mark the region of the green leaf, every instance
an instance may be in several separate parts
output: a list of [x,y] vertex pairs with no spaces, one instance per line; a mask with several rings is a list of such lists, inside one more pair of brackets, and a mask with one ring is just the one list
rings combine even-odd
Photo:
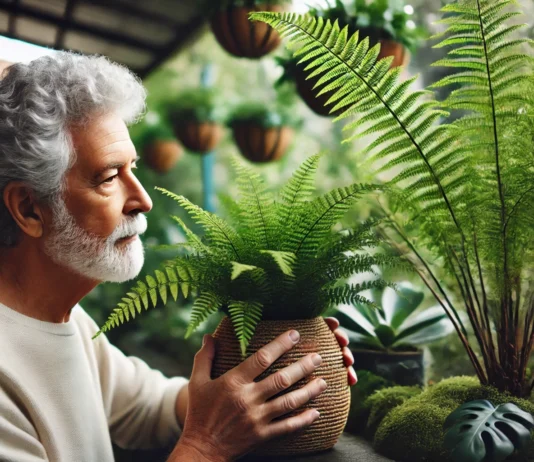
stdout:
[[262,313],[262,304],[254,301],[238,301],[234,300],[229,303],[229,313],[240,345],[242,356],[245,357],[248,346],[258,323],[261,319]]
[[526,448],[531,438],[531,432],[534,428],[534,419],[532,415],[520,409],[515,405],[511,403],[500,405],[496,408],[488,400],[476,400],[464,404],[447,417],[444,426],[446,433],[443,445],[450,451],[451,458],[456,462],[481,462],[489,459],[496,462],[503,461],[517,449]]
[[400,286],[395,292],[393,289],[385,289],[382,298],[382,305],[386,320],[392,327],[394,329],[399,329],[406,320],[420,305],[424,297],[424,293],[414,290],[409,287],[404,287]]
[[294,264],[296,259],[296,255],[291,252],[278,251],[270,250],[260,250],[260,253],[270,255],[274,260],[277,264],[279,268],[282,273],[288,276],[293,276],[293,271],[292,267]]
[[197,329],[199,325],[207,319],[210,315],[215,313],[221,307],[222,303],[219,297],[212,293],[207,292],[203,292],[194,302],[191,315],[191,319],[186,332],[185,337],[186,339],[190,337],[193,332]]
[[258,266],[248,265],[242,264],[238,262],[233,261],[231,262],[232,268],[231,280],[234,280],[238,278],[243,272],[252,271],[260,268],[256,267]]

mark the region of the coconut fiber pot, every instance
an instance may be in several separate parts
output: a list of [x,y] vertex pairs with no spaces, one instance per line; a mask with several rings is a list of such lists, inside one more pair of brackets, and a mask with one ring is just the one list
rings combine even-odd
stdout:
[[285,153],[293,138],[293,130],[288,127],[272,127],[266,128],[254,123],[240,123],[233,126],[233,137],[241,152],[244,157],[253,162],[262,163],[279,160]]
[[174,166],[181,156],[183,149],[175,140],[156,140],[147,145],[144,150],[144,161],[149,167],[159,173],[166,173]]
[[178,123],[174,125],[174,131],[177,137],[188,150],[201,154],[207,153],[213,150],[218,144],[222,137],[222,126],[213,122],[201,122],[192,121],[188,122]]
[[258,59],[272,51],[280,44],[281,40],[279,34],[270,26],[265,23],[256,21],[250,21],[248,18],[249,13],[256,11],[273,11],[278,12],[283,10],[279,5],[259,5],[244,7],[231,7],[215,14],[211,20],[211,28],[217,40],[224,49],[231,54],[237,57],[241,57]]
[[[311,426],[296,433],[273,440],[253,453],[260,456],[284,456],[311,453],[330,449],[335,445],[345,426],[350,406],[350,391],[347,381],[347,374],[339,345],[334,335],[322,317],[317,317],[312,319],[285,321],[260,321],[249,346],[247,354],[252,354],[287,330],[294,329],[300,333],[300,342],[292,349],[280,358],[266,371],[255,380],[259,382],[269,375],[293,363],[310,353],[319,353],[324,361],[310,377],[303,379],[288,389],[285,393],[302,387],[319,376],[327,382],[328,387],[323,393],[303,407],[287,415],[291,416],[300,413],[304,408],[317,408],[321,415]],[[212,370],[212,377],[217,378],[240,363],[242,359],[240,348],[230,318],[224,317],[213,335],[217,340],[217,351]]]

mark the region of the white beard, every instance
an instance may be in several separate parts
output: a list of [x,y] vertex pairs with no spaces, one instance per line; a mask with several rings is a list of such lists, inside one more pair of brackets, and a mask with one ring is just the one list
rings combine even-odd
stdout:
[[87,232],[79,226],[68,210],[62,199],[53,201],[52,209],[54,220],[52,233],[45,245],[45,252],[55,263],[64,266],[81,275],[98,281],[115,282],[124,282],[134,278],[139,274],[144,262],[144,251],[143,246],[139,238],[130,243],[118,247],[116,243],[118,239],[144,233],[147,227],[147,221],[145,215],[140,213],[133,217],[124,219],[108,238],[99,237]]

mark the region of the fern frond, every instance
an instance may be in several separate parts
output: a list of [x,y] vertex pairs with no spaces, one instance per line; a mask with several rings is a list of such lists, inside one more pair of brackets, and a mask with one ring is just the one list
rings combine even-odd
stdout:
[[275,219],[273,215],[273,206],[274,200],[272,195],[267,189],[263,180],[256,172],[242,164],[235,159],[232,160],[233,166],[237,173],[237,182],[240,193],[239,207],[241,211],[241,222],[245,228],[243,232],[245,240],[252,239],[258,247],[269,248],[273,237],[271,235]]
[[156,187],[156,189],[174,200],[188,212],[196,222],[204,227],[206,235],[211,242],[217,244],[223,248],[227,248],[239,258],[238,247],[242,244],[240,236],[237,233],[229,224],[219,217],[202,209],[188,200],[183,196],[175,194],[163,188]]
[[346,212],[353,203],[364,194],[381,188],[377,185],[354,184],[346,187],[337,188],[321,196],[310,202],[303,208],[298,222],[293,225],[298,228],[298,232],[292,233],[287,242],[288,250],[298,255],[299,253],[306,255],[315,254],[327,235],[331,232],[332,227]]
[[191,246],[195,250],[200,254],[209,253],[209,249],[208,248],[195,233],[192,232],[183,221],[182,219],[174,215],[170,217],[181,227],[184,232],[186,236],[187,240],[187,245]]
[[247,271],[262,270],[256,266],[252,265],[246,265],[233,261],[231,262],[232,268],[231,279],[232,281],[236,279],[243,273]]
[[186,340],[197,329],[199,325],[207,319],[209,315],[213,314],[218,311],[222,304],[222,302],[218,296],[212,293],[204,292],[198,296],[193,305],[190,322],[185,335]]
[[260,250],[260,253],[270,255],[273,259],[282,273],[287,276],[293,276],[293,265],[295,264],[296,256],[294,253],[290,252],[279,251],[269,250]]
[[[454,206],[438,173],[422,147],[423,144],[432,144],[450,134],[444,132],[433,124],[446,113],[438,108],[438,103],[434,100],[424,102],[420,100],[424,93],[412,95],[407,92],[411,82],[400,83],[398,70],[388,70],[388,60],[376,61],[379,50],[378,45],[368,50],[368,43],[366,39],[359,41],[358,33],[347,39],[346,32],[340,30],[337,24],[307,16],[301,16],[291,13],[265,13],[253,13],[250,18],[268,23],[282,35],[289,38],[289,46],[313,48],[313,56],[305,69],[318,73],[326,73],[317,83],[316,88],[328,82],[328,89],[335,92],[330,102],[342,97],[344,111],[336,120],[354,115],[359,116],[349,127],[356,132],[352,136],[363,137],[371,134],[381,136],[387,140],[406,141],[403,145],[404,165],[410,167],[417,165],[421,167],[422,175],[433,184],[443,199],[443,208],[448,211],[450,220],[455,224],[458,233],[462,231]],[[390,149],[386,161],[394,159],[398,149]],[[374,145],[378,150],[382,145]],[[303,60],[310,58],[304,55]]]
[[281,200],[278,204],[279,224],[283,226],[287,223],[293,211],[306,201],[311,196],[314,191],[314,176],[317,170],[322,154],[320,153],[312,156],[305,160],[303,164],[297,169],[290,179],[280,191],[279,196]]
[[228,310],[232,322],[240,345],[242,356],[245,357],[246,355],[247,348],[254,334],[256,327],[262,316],[262,307],[261,303],[252,301],[238,301],[234,300],[229,303]]
[[159,298],[164,305],[167,301],[167,290],[170,290],[171,294],[176,301],[180,290],[187,296],[187,290],[191,285],[196,286],[198,282],[187,268],[183,266],[165,266],[160,270],[155,271],[155,278],[150,275],[145,276],[145,281],[139,280],[132,288],[112,312],[103,326],[93,337],[94,338],[121,324],[130,317],[135,318],[136,312],[141,313],[143,307],[147,310],[151,303],[154,308],[157,304]]

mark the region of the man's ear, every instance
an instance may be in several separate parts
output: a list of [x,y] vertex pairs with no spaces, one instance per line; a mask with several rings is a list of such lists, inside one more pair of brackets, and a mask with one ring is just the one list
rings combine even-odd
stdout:
[[3,193],[3,201],[17,225],[24,233],[32,237],[37,238],[41,237],[44,232],[44,219],[42,207],[36,200],[31,189],[26,185],[21,182],[13,181],[6,186]]

